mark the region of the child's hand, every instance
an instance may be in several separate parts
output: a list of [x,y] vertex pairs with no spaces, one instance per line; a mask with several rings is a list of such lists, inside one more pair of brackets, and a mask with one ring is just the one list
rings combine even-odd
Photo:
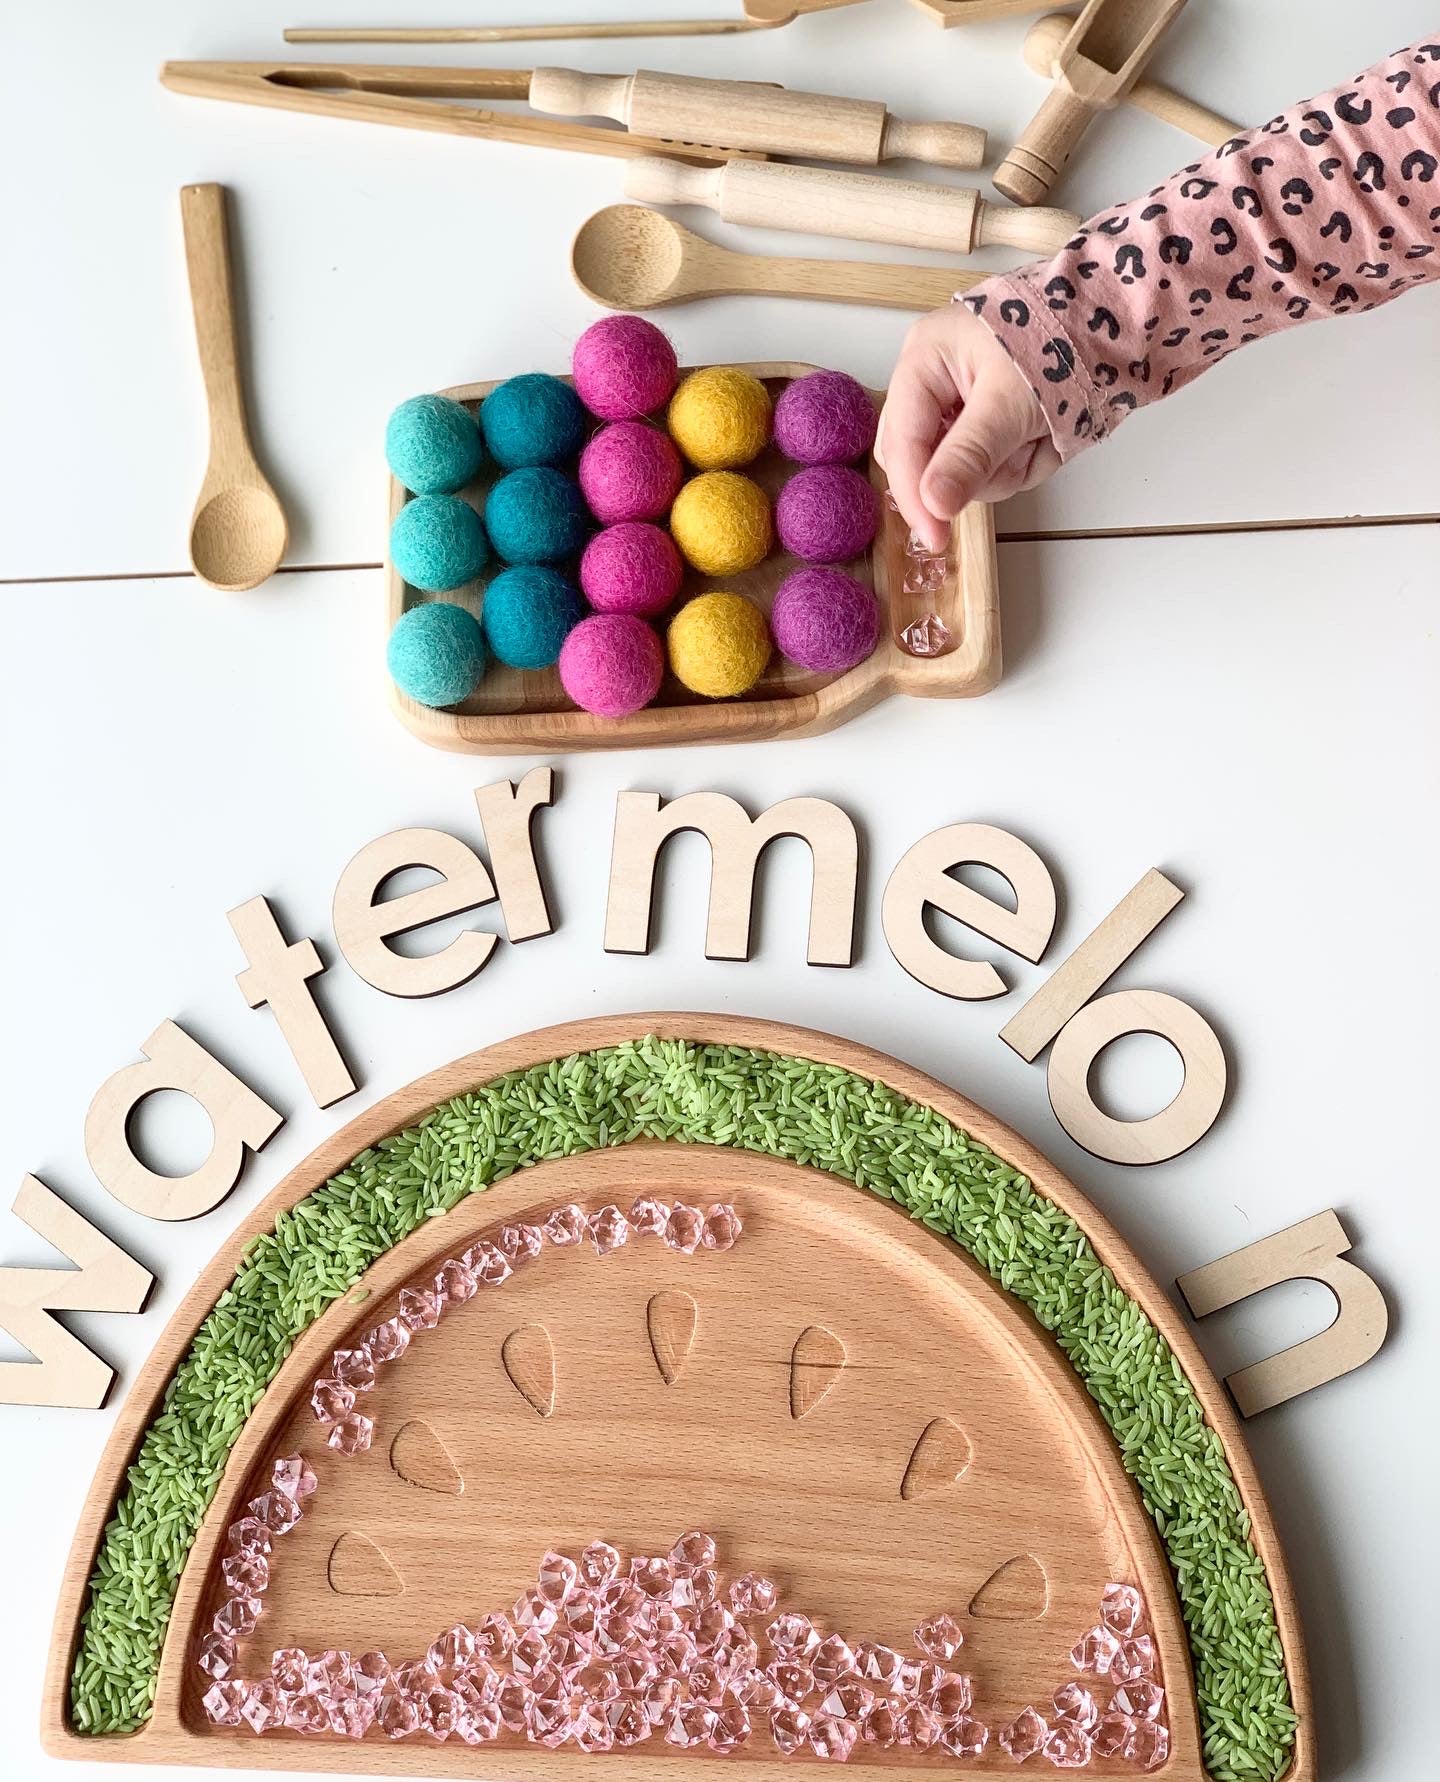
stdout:
[[997,501],[1042,482],[1061,464],[1037,398],[991,331],[962,304],[954,303],[921,319],[909,331],[893,374],[879,424],[875,455],[886,473],[893,496],[909,526],[932,551],[945,549],[951,521],[971,500]]

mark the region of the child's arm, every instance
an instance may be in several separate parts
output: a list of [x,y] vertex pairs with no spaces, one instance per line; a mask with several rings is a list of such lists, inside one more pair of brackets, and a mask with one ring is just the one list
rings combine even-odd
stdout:
[[1238,346],[1304,321],[1372,309],[1440,270],[1440,40],[1414,44],[1340,87],[1241,135],[1144,196],[1096,217],[1054,259],[989,279],[960,301],[984,329],[954,311],[925,318],[911,334],[892,383],[879,446],[901,511],[928,542],[940,545],[947,521],[971,498],[995,499],[1035,483],[1087,446],[1105,438],[1134,410],[1185,385]]

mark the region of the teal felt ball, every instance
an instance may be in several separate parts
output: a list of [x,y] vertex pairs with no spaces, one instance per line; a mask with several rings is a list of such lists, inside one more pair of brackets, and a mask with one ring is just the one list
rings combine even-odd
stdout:
[[489,561],[489,547],[479,514],[463,500],[451,495],[426,495],[411,500],[397,514],[390,532],[390,560],[407,584],[425,592],[445,592],[456,588],[476,577]]
[[510,564],[556,563],[580,552],[588,536],[591,519],[576,481],[553,467],[539,466],[514,469],[491,486],[484,509],[485,526],[497,554]]
[[480,406],[479,423],[484,442],[496,464],[505,470],[540,465],[558,466],[575,457],[584,441],[588,420],[584,406],[570,385],[549,374],[532,373],[515,376],[498,385]]
[[399,691],[427,707],[446,707],[467,698],[484,673],[487,657],[481,624],[468,610],[449,602],[427,602],[407,609],[392,629],[387,648],[387,668]]
[[551,667],[557,661],[563,640],[588,609],[580,593],[568,579],[556,569],[542,565],[518,565],[502,571],[486,587],[481,616],[482,625],[489,648],[500,661],[514,668],[529,670]]
[[385,454],[392,473],[406,489],[416,494],[454,493],[472,480],[483,466],[485,455],[477,422],[461,403],[441,395],[423,394],[401,403],[392,413],[386,427]]

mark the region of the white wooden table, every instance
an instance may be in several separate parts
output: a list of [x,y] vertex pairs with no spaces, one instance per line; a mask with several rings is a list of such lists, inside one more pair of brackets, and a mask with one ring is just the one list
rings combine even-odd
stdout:
[[[244,1009],[225,911],[258,892],[328,953],[329,896],[340,868],[365,840],[411,823],[476,837],[471,788],[528,766],[427,752],[387,714],[381,671],[382,420],[396,398],[458,379],[561,364],[590,311],[565,273],[568,234],[620,188],[612,164],[182,101],[153,82],[164,56],[278,56],[280,24],[387,15],[384,5],[108,5],[30,7],[2,27],[9,264],[1,282],[6,396],[0,565],[9,675],[0,715],[0,809],[8,842],[3,941],[4,1202],[32,1169],[128,1245],[160,1278],[147,1315],[75,1320],[122,1375],[105,1413],[0,1411],[9,1457],[0,1492],[8,1544],[0,1694],[15,1777],[64,1776],[36,1742],[39,1681],[62,1558],[116,1405],[199,1266],[282,1173],[360,1107],[458,1053],[550,1020],[639,1007],[713,1007],[800,1022],[865,1039],[955,1083],[1051,1153],[1135,1244],[1160,1281],[1333,1204],[1393,1307],[1390,1344],[1368,1367],[1249,1426],[1309,1626],[1324,1777],[1383,1782],[1425,1773],[1434,1573],[1436,1294],[1423,1228],[1433,1195],[1437,717],[1437,293],[1424,292],[1372,317],[1300,331],[1230,363],[999,518],[1006,535],[1161,528],[1156,537],[1017,539],[1000,547],[1007,677],[987,699],[952,705],[889,703],[828,738],[747,748],[559,759],[560,797],[542,832],[559,929],[433,1002],[388,1002],[337,965],[322,992],[363,1088],[325,1115],[308,1106],[269,1016]],[[1080,1154],[1054,1123],[1042,1079],[996,1038],[1021,999],[1151,864],[1190,893],[1121,980],[1173,990],[1202,1008],[1226,1040],[1235,1090],[1213,1134],[1175,1163],[1131,1173]],[[614,959],[600,948],[613,797],[625,787],[728,790],[755,807],[801,792],[836,798],[862,825],[867,855],[860,963],[848,974],[803,966],[807,876],[791,843],[770,856],[752,964],[703,961],[704,847],[675,845],[652,956]],[[259,436],[295,516],[292,565],[357,565],[285,575],[254,595],[220,598],[178,573],[204,443],[174,196],[183,181],[215,178],[234,186]],[[207,1218],[166,1229],[119,1210],[87,1172],[80,1135],[90,1093],[167,1014],[238,1065],[289,1121],[232,1198]],[[586,67],[701,66],[883,97],[916,113],[971,115],[1006,142],[1039,99],[1019,59],[1020,22],[941,34],[896,0],[727,44],[573,48]],[[1007,964],[1013,992],[993,1005],[946,1003],[903,976],[879,933],[879,891],[900,852],[930,829],[965,818],[1002,823],[1041,850],[1061,886],[1061,921],[1044,969]],[[1224,111],[1264,113],[1419,34],[1427,7],[1195,0],[1158,71]],[[667,325],[690,357],[810,357],[882,382],[905,322],[898,314],[738,300],[670,312]],[[1097,126],[1063,198],[1083,210],[1163,177],[1187,147],[1129,112]],[[1328,1295],[1295,1285],[1199,1328],[1219,1372],[1310,1334],[1329,1319]],[[1165,1047],[1135,1039],[1105,1061],[1102,1090],[1120,1110],[1155,1107],[1175,1083]],[[184,1109],[147,1107],[141,1136],[176,1169],[206,1145]],[[0,1260],[48,1262],[44,1247],[2,1214]],[[1270,531],[1275,523],[1407,516],[1415,523]],[[1367,447],[1349,446],[1342,417],[1362,402]],[[435,23],[486,10],[426,1]]]

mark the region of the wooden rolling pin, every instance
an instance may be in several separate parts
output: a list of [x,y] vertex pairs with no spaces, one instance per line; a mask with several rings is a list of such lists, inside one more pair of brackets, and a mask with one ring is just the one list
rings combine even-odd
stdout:
[[[1214,148],[1242,133],[1243,127],[1157,81],[1140,78],[1121,96],[1124,101]],[[1074,25],[1074,14],[1051,13],[1031,25],[1024,41],[1024,57],[1030,69],[1048,79],[1054,76],[1056,57]]]
[[1053,56],[1054,88],[994,175],[994,186],[1018,204],[1035,205],[1044,200],[1097,112],[1117,105],[1134,84],[1162,34],[1184,6],[1186,0],[1089,0]]
[[969,124],[912,122],[892,116],[882,103],[797,91],[755,82],[708,79],[641,70],[629,75],[596,75],[559,67],[539,67],[532,71],[528,101],[538,112],[569,117],[608,117],[643,135],[864,165],[905,158],[953,168],[978,168],[984,164],[986,132]]
[[1019,210],[985,202],[975,189],[898,180],[863,173],[762,162],[732,162],[720,167],[693,167],[663,157],[640,157],[627,164],[625,195],[648,204],[701,204],[733,223],[918,247],[926,250],[968,253],[978,246],[1004,244],[1044,256],[1058,251],[1078,230],[1081,220],[1071,213],[1050,209]]

